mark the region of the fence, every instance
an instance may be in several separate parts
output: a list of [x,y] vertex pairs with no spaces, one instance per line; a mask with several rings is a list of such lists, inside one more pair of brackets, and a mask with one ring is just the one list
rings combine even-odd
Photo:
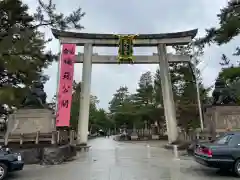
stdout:
[[45,144],[60,145],[70,143],[70,144],[74,144],[76,139],[77,139],[76,132],[73,130],[69,131],[63,130],[65,131],[54,131],[50,133],[43,133],[39,132],[33,133],[23,134],[25,133],[17,134],[11,134],[8,136],[3,138],[1,142],[3,144],[6,146],[10,144],[11,143],[18,144],[21,146],[25,143],[32,143],[36,145],[41,144]]
[[[140,139],[138,140],[143,139],[145,140],[150,139],[167,139],[167,135],[166,134],[163,130],[161,132],[161,130],[157,132],[151,129],[145,128],[141,129],[126,129],[125,131],[126,133],[128,137],[129,135],[129,139],[131,135],[131,140],[132,138],[136,139]],[[122,134],[124,131],[124,130],[121,132]],[[155,137],[156,136],[158,137]]]
[[[132,129],[128,129],[127,128],[126,133],[130,135],[135,134],[140,139],[148,138],[149,136],[150,140],[152,136],[157,135],[159,136],[159,139],[167,139],[167,133],[163,130],[161,130],[157,133],[155,132],[151,129],[138,129],[134,130]],[[183,130],[180,130],[178,134],[178,139],[181,141],[192,141],[198,139],[204,139],[206,140],[210,138],[209,133],[197,133],[197,131],[195,130],[191,130],[187,132]]]

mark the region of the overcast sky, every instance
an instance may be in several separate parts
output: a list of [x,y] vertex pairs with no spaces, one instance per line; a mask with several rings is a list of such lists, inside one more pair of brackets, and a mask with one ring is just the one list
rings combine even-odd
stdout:
[[[144,0],[129,0],[125,1],[109,0],[73,0],[69,1],[63,0],[55,0],[58,11],[67,14],[79,6],[86,12],[86,16],[82,19],[82,24],[85,28],[82,32],[97,33],[126,33],[130,34],[151,33],[160,33],[182,31],[198,28],[199,30],[198,36],[204,35],[204,29],[217,25],[217,19],[216,15],[219,11],[227,2],[227,0]],[[157,69],[157,65],[93,65],[92,80],[92,85],[91,92],[99,98],[100,102],[99,107],[108,108],[108,103],[111,99],[113,94],[120,86],[125,85],[128,87],[130,92],[134,92],[137,87],[137,83],[141,74],[149,70],[153,72]],[[202,74],[205,86],[208,86],[213,84],[219,70],[219,62],[221,58],[221,54],[224,53],[230,56],[240,39],[239,37],[230,43],[220,47],[216,46],[206,47],[203,62],[198,68],[203,69]],[[57,73],[57,65],[54,64],[45,71],[51,78],[44,87],[48,95],[48,99],[52,98],[56,91]],[[94,51],[100,54],[117,54],[117,48],[95,48]],[[157,50],[154,48],[136,48],[134,54],[151,54]],[[75,67],[74,79],[78,81],[81,80],[82,69],[82,64],[77,64]],[[57,40],[53,40],[47,47],[54,52],[59,52],[59,44]],[[29,6],[32,13],[36,7],[37,0],[24,0]],[[47,37],[53,37],[49,29],[45,29]],[[78,52],[82,52],[82,48],[78,48]]]

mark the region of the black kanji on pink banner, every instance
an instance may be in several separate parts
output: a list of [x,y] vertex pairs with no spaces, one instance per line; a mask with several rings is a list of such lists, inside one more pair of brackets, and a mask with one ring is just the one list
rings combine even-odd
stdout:
[[71,88],[68,84],[68,86],[64,84],[62,88],[62,92],[64,93],[68,93],[70,88]]
[[65,60],[64,58],[64,63],[71,66],[72,64],[73,66],[73,62],[71,58],[66,58]]
[[69,100],[62,100],[61,105],[63,106],[61,107],[68,108],[69,104]]
[[75,49],[71,48],[66,48],[63,50],[63,54],[67,55],[68,54],[69,54],[73,55],[75,51]]
[[72,80],[71,73],[69,72],[64,72],[62,79]]

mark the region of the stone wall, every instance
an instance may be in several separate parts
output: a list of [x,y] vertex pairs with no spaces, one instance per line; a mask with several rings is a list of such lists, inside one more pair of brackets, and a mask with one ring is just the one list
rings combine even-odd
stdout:
[[76,156],[76,147],[68,144],[68,145],[59,146],[53,147],[38,147],[34,148],[18,149],[12,149],[13,152],[20,153],[22,156],[25,164],[36,164],[49,165],[53,165],[60,164],[66,161],[70,160]]

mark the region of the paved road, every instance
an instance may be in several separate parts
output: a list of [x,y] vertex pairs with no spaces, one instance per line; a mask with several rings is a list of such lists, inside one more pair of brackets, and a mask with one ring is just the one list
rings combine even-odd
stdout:
[[77,157],[75,161],[69,162],[62,165],[51,166],[47,167],[36,165],[26,166],[24,170],[20,172],[12,174],[8,179],[27,180],[211,180],[219,180],[221,179],[228,180],[239,179],[228,173],[218,173],[214,170],[204,168],[192,161],[191,158],[183,157],[179,160],[174,160],[172,153],[160,147],[163,145],[159,141],[153,142],[126,143],[113,141],[112,139],[98,138],[100,139],[91,140],[90,143],[92,147],[89,152],[80,153]]

